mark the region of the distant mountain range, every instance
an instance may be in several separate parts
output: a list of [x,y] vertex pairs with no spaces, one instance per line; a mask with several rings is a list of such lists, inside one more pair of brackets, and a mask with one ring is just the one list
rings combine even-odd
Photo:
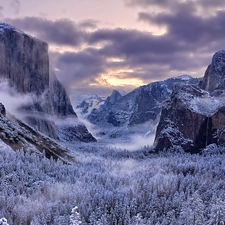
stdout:
[[137,132],[135,128],[138,124],[138,132],[144,134],[152,130],[159,120],[162,103],[169,98],[175,86],[182,84],[197,84],[200,80],[187,75],[181,75],[181,76],[165,80],[148,84],[135,89],[129,93],[122,93],[116,90],[113,90],[112,94],[105,100],[95,95],[84,97],[80,103],[76,107],[76,111],[80,111],[96,128],[101,130],[100,135],[108,134],[111,137],[120,137],[123,132],[130,133]]
[[[55,141],[68,143],[85,142],[96,142],[96,138],[89,132],[82,119],[88,120],[94,127],[95,136],[102,140],[110,138],[117,139],[130,137],[134,134],[140,134],[147,137],[156,131],[154,146],[156,151],[181,148],[189,152],[200,152],[206,147],[213,144],[225,147],[225,103],[224,99],[225,93],[225,51],[220,51],[214,54],[211,64],[209,65],[203,78],[193,78],[187,74],[165,80],[152,83],[139,87],[128,93],[113,90],[112,94],[107,98],[103,98],[96,95],[85,94],[68,96],[64,88],[54,74],[50,74],[49,67],[48,44],[32,37],[9,25],[0,22],[0,84],[7,83],[8,94],[17,99],[25,96],[29,96],[29,101],[19,105],[13,115],[6,110],[4,105],[0,103],[0,138],[13,149],[32,149],[32,151],[44,151],[48,157],[62,158],[66,157],[66,150]],[[2,99],[4,102],[4,92]]]

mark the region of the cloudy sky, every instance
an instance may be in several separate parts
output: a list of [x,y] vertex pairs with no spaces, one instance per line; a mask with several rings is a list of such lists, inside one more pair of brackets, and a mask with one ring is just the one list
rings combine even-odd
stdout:
[[183,74],[187,74],[197,77],[201,77],[215,52],[225,48],[225,0],[100,0],[0,0],[0,19],[48,43],[52,69],[70,93],[94,93],[103,96],[109,95],[113,89],[129,91],[141,85]]

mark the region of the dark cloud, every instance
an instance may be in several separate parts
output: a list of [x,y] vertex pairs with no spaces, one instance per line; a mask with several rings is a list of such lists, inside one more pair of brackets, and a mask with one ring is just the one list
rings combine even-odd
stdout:
[[95,49],[90,48],[79,52],[78,53],[72,52],[57,53],[53,52],[51,54],[53,68],[57,68],[55,72],[58,78],[60,79],[64,86],[66,86],[69,91],[75,87],[79,87],[79,88],[88,86],[90,83],[94,83],[99,74],[103,73],[105,70],[106,61],[102,56],[97,53]]
[[[214,34],[205,29],[206,35],[200,32],[204,24],[207,22],[213,25],[217,21],[221,20],[221,24],[223,23],[222,14],[214,20],[196,23],[193,33],[191,33],[191,27],[186,26],[187,30],[184,34],[179,29],[179,25],[173,17],[171,19],[167,17],[157,18],[153,18],[155,23],[161,24],[167,21],[167,25],[170,24],[169,30],[166,34],[159,36],[155,36],[149,33],[136,30],[116,29],[100,29],[94,32],[90,33],[87,40],[89,45],[95,46],[97,44],[101,44],[101,48],[88,48],[76,53],[66,53],[62,54],[58,57],[56,67],[60,68],[58,75],[67,87],[76,87],[76,91],[85,89],[89,92],[93,91],[96,93],[101,91],[95,86],[90,86],[89,84],[96,81],[100,74],[107,73],[108,70],[115,70],[114,75],[120,78],[139,78],[143,80],[147,83],[158,80],[162,80],[168,77],[180,75],[184,73],[193,74],[196,76],[203,76],[203,71],[198,73],[201,68],[205,67],[210,63],[211,55],[222,47],[224,42],[223,35],[219,33],[223,30],[217,28],[217,39],[214,39]],[[122,61],[107,61],[111,58],[118,58]],[[124,70],[124,72],[117,73],[116,70]],[[188,23],[189,17],[183,19]],[[195,22],[192,17],[189,21]],[[133,72],[125,72],[130,69]],[[196,30],[198,26],[200,31]]]
[[[180,48],[170,37],[166,36],[155,36],[150,33],[135,30],[117,29],[109,30],[103,29],[105,30],[99,30],[90,34],[89,39],[89,44],[106,43],[99,52],[109,57],[123,57],[124,59],[128,59],[132,57],[138,58],[142,57],[145,59],[146,54],[151,54],[155,57],[155,53],[159,54],[164,54],[176,52]],[[148,63],[149,59],[146,63],[143,59],[143,64]]]
[[94,20],[89,20],[91,19],[87,20],[86,20],[79,22],[79,26],[82,28],[87,28],[96,29],[97,27],[98,21]]
[[79,45],[84,41],[85,37],[85,32],[82,30],[80,28],[76,23],[68,19],[61,19],[54,21],[49,20],[38,17],[24,17],[26,18],[11,19],[7,19],[7,23],[8,22],[18,28],[25,31],[33,34],[37,37],[51,44],[54,44],[68,46],[72,46],[74,47]]
[[125,3],[129,6],[139,6],[143,7],[156,6],[163,6],[174,5],[174,3],[177,3],[177,0],[125,0]]
[[186,1],[178,0],[125,0],[125,3],[130,6],[138,6],[146,8],[147,7],[151,8],[152,7],[160,7],[164,9],[172,9],[174,10],[181,7],[185,6],[189,8],[190,7],[192,7],[194,9],[199,9],[197,8],[205,9],[209,9],[213,10],[215,8],[219,7],[223,7],[225,6],[225,2],[222,0],[190,0]]
[[[98,29],[96,21],[90,20],[75,23],[69,20],[63,19],[52,21],[34,17],[10,20],[13,25],[23,30],[37,34],[38,37],[52,44],[68,46],[72,47],[76,46],[76,52],[65,52],[63,53],[51,52],[52,66],[55,70],[56,75],[72,93],[74,90],[106,94],[108,89],[115,89],[120,87],[110,87],[107,80],[100,75],[110,73],[121,79],[128,78],[138,78],[146,83],[158,80],[162,80],[172,76],[178,76],[185,73],[196,76],[203,76],[204,70],[210,62],[212,55],[217,51],[224,48],[225,44],[225,30],[223,29],[225,22],[225,10],[218,6],[225,6],[225,2],[218,0],[213,1],[205,0],[192,1],[164,0],[128,0],[129,4],[143,6],[145,7],[145,11],[138,14],[138,21],[149,24],[149,32],[145,32],[138,30],[124,29],[120,28],[112,29]],[[154,27],[166,27],[166,32],[159,35],[154,35]],[[161,12],[152,13],[152,6],[161,8]],[[204,16],[198,9],[206,10]],[[105,82],[105,87],[100,85]],[[130,90],[132,85],[126,88]],[[212,7],[212,12],[208,11]]]
[[225,21],[225,12],[221,11],[217,12],[215,16],[209,17],[203,18],[203,17],[192,14],[188,11],[183,10],[174,15],[168,14],[160,14],[153,16],[147,13],[139,13],[139,19],[143,21],[149,22],[151,24],[166,25],[167,29],[167,36],[170,36],[177,40],[181,40],[186,44],[196,42],[200,45],[199,41],[207,43],[214,40],[221,40],[223,35],[225,35],[224,25]]
[[118,57],[124,59],[126,63],[123,62],[124,65],[131,67],[137,67],[147,65],[153,65],[157,64],[159,66],[164,65],[168,65],[173,66],[177,68],[181,58],[187,58],[189,53],[196,50],[196,46],[200,43],[193,42],[189,42],[184,39],[179,38],[169,34],[159,36],[155,36],[150,33],[146,33],[135,30],[121,30],[123,29],[108,30],[99,30],[91,34],[89,38],[89,43],[92,44],[96,43],[107,42],[102,48],[98,50],[98,53],[106,57]]

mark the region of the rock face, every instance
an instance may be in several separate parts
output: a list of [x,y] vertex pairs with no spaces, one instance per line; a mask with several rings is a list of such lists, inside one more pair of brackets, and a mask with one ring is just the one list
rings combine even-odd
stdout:
[[[36,129],[41,132],[53,138],[62,140],[58,131],[61,127],[63,129],[71,127],[67,125],[60,126],[55,123],[55,120],[60,119],[60,120],[69,117],[77,118],[77,116],[73,109],[69,99],[65,90],[55,76],[49,76],[49,67],[48,44],[30,36],[4,23],[0,23],[0,79],[6,79],[10,86],[14,88],[19,93],[29,95],[32,100],[33,101],[28,104],[21,106],[19,110],[24,116],[22,119]],[[80,124],[78,126],[83,126],[84,138],[83,138],[82,133],[77,134],[73,140],[90,141],[95,141],[95,138],[89,133],[84,125]],[[89,134],[89,138],[87,138],[87,133]]]
[[106,107],[109,106],[113,105],[114,104],[122,98],[122,94],[118,91],[117,90],[113,90],[112,94],[108,97],[107,98],[105,102]]
[[182,147],[185,151],[193,153],[202,151],[207,146],[214,143],[220,145],[225,145],[225,88],[225,51],[220,51],[215,53],[212,59],[212,62],[207,69],[200,87],[192,85],[181,86],[176,88],[173,92],[170,99],[163,104],[160,120],[157,128],[155,142],[155,149],[158,151],[165,149],[172,149]]
[[33,38],[15,29],[8,25],[0,23],[0,63],[1,61],[0,69],[0,73],[2,78],[7,78],[9,82],[10,86],[16,87],[17,90],[22,93],[32,92],[40,96],[48,87],[49,77],[49,67],[48,46],[46,43]]
[[54,114],[60,117],[71,117],[75,116],[76,118],[76,114],[74,111],[66,92],[62,85],[57,79],[53,74],[50,80],[50,96]]
[[222,50],[215,53],[212,58],[212,62],[208,67],[206,71],[203,80],[203,84],[202,82],[201,88],[210,92],[212,92],[216,90],[216,89],[220,89],[224,90],[225,88],[225,50]]
[[7,116],[6,117],[4,105],[0,103],[0,138],[5,144],[9,146],[14,150],[22,150],[32,152],[40,152],[44,153],[47,158],[53,157],[53,159],[60,160],[67,162],[71,160],[74,161],[74,159],[68,155],[68,151],[64,148],[55,142],[51,139],[43,135],[22,121],[17,119],[11,115]]
[[168,98],[172,92],[175,86],[181,83],[188,83],[193,79],[188,76],[183,77],[171,78],[164,81],[152,83],[144,86],[142,86],[123,96],[119,92],[114,90],[111,96],[107,98],[104,104],[98,109],[94,109],[88,117],[89,121],[100,126],[105,127],[111,126],[118,127],[126,125],[131,126],[141,124],[146,122],[150,120],[155,121],[157,118],[160,112],[162,102]]

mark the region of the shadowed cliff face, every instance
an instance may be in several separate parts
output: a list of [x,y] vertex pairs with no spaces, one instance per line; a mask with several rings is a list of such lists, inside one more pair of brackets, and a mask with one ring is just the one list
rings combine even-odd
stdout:
[[54,114],[60,117],[75,116],[76,118],[76,114],[74,111],[69,98],[65,90],[62,85],[57,79],[54,75],[52,75],[50,81],[50,96]]
[[224,83],[225,85],[225,50],[222,50],[217,52],[213,55],[211,64],[208,67],[205,73],[201,87],[201,88],[210,92],[212,92],[218,89],[223,89],[225,88]]
[[[0,23],[0,78],[6,79],[10,87],[13,87],[19,94],[29,94],[32,99],[32,103],[21,106],[19,110],[24,116],[22,119],[37,130],[55,139],[61,139],[58,130],[60,130],[55,123],[55,120],[60,119],[66,119],[67,116],[77,118],[77,116],[73,109],[69,99],[65,90],[55,76],[50,77],[49,72],[49,64],[48,47],[47,43],[43,42],[24,33],[4,23]],[[79,140],[83,141],[82,137],[82,133],[84,133],[84,141],[96,141],[87,130],[85,126],[81,125],[84,129],[77,129],[77,132],[82,131],[77,135],[81,138],[74,136],[74,140]],[[85,137],[89,134],[89,140]],[[70,126],[74,127],[76,124]]]
[[15,87],[19,92],[24,93],[35,93],[36,95],[40,95],[48,88],[49,80],[49,68],[48,45],[44,42],[40,41],[29,36],[12,28],[8,27],[8,29],[5,24],[0,24],[0,73],[2,78],[7,78],[9,82],[10,86]]
[[225,51],[223,50],[213,54],[212,62],[207,69],[201,85],[200,87],[191,85],[177,87],[173,92],[169,101],[165,102],[162,108],[160,120],[157,129],[155,141],[155,149],[158,151],[166,149],[181,147],[186,151],[194,153],[199,152],[207,146],[213,143],[219,145],[225,145],[224,132],[225,134]]

